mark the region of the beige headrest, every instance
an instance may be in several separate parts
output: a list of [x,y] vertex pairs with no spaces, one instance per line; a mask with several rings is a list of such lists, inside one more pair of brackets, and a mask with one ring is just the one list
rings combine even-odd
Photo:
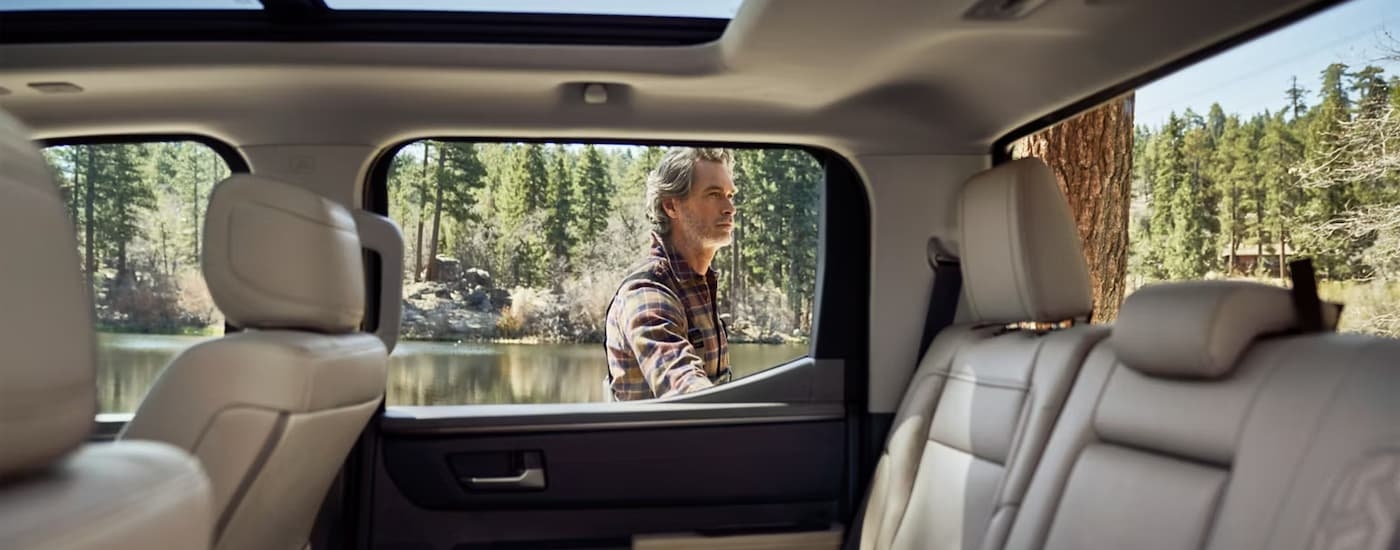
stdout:
[[83,443],[92,430],[96,408],[95,369],[95,341],[90,293],[81,270],[75,231],[49,169],[24,128],[8,115],[0,112],[0,259],[0,359],[0,462],[0,477],[7,477],[42,468]]
[[1122,363],[1129,368],[1154,376],[1191,378],[1218,378],[1230,372],[1243,352],[1259,337],[1296,327],[1296,317],[1291,294],[1287,289],[1249,282],[1233,281],[1192,281],[1160,284],[1145,287],[1128,296],[1121,308],[1110,339]]
[[1042,161],[1033,158],[1013,161],[980,173],[966,183],[960,195],[959,210],[961,265],[965,292],[970,310],[977,321],[986,323],[1053,322],[1088,316],[1092,308],[1091,283],[1075,223],[1054,175]]
[[213,300],[231,324],[246,328],[309,330],[328,333],[352,332],[358,328],[364,314],[365,290],[361,251],[355,221],[350,210],[309,190],[260,176],[234,175],[216,186],[211,196],[205,229],[202,269]]

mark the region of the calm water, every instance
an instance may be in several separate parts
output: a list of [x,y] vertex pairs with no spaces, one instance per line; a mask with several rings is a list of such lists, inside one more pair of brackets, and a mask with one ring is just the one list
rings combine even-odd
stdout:
[[[392,356],[387,388],[389,405],[442,405],[496,403],[553,403],[601,401],[601,382],[607,369],[601,344],[459,344],[428,342],[400,342]],[[207,337],[127,334],[100,334],[98,379],[100,412],[133,412],[159,372],[177,352]],[[807,345],[734,344],[731,350],[731,363],[738,378],[807,354]]]

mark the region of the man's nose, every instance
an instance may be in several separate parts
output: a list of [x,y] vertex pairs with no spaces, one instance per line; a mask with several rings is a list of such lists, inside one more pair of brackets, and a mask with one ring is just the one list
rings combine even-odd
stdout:
[[724,202],[722,206],[722,213],[727,215],[731,215],[735,213],[736,209],[736,205],[734,197],[727,197]]

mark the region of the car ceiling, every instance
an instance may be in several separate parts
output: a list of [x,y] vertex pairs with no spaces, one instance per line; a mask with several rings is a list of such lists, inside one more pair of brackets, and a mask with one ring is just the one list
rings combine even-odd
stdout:
[[[378,42],[83,42],[4,44],[0,51],[0,104],[34,128],[39,138],[126,133],[201,133],[239,145],[300,144],[384,146],[400,140],[431,135],[570,138],[719,140],[810,144],[849,154],[985,154],[997,139],[1034,121],[1248,33],[1300,16],[1326,3],[1313,0],[1050,0],[1023,18],[999,21],[968,20],[969,1],[931,0],[848,1],[844,0],[747,0],[718,41],[686,46],[639,46]],[[583,102],[582,83],[609,83],[609,101],[602,105]],[[43,94],[29,87],[30,82],[77,83],[81,93]]]

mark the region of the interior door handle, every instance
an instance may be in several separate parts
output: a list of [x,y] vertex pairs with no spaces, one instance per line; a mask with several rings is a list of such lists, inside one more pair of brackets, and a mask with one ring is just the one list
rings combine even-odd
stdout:
[[531,490],[542,489],[546,488],[544,469],[540,467],[528,467],[515,476],[488,477],[468,477],[467,486],[473,489],[496,490]]

